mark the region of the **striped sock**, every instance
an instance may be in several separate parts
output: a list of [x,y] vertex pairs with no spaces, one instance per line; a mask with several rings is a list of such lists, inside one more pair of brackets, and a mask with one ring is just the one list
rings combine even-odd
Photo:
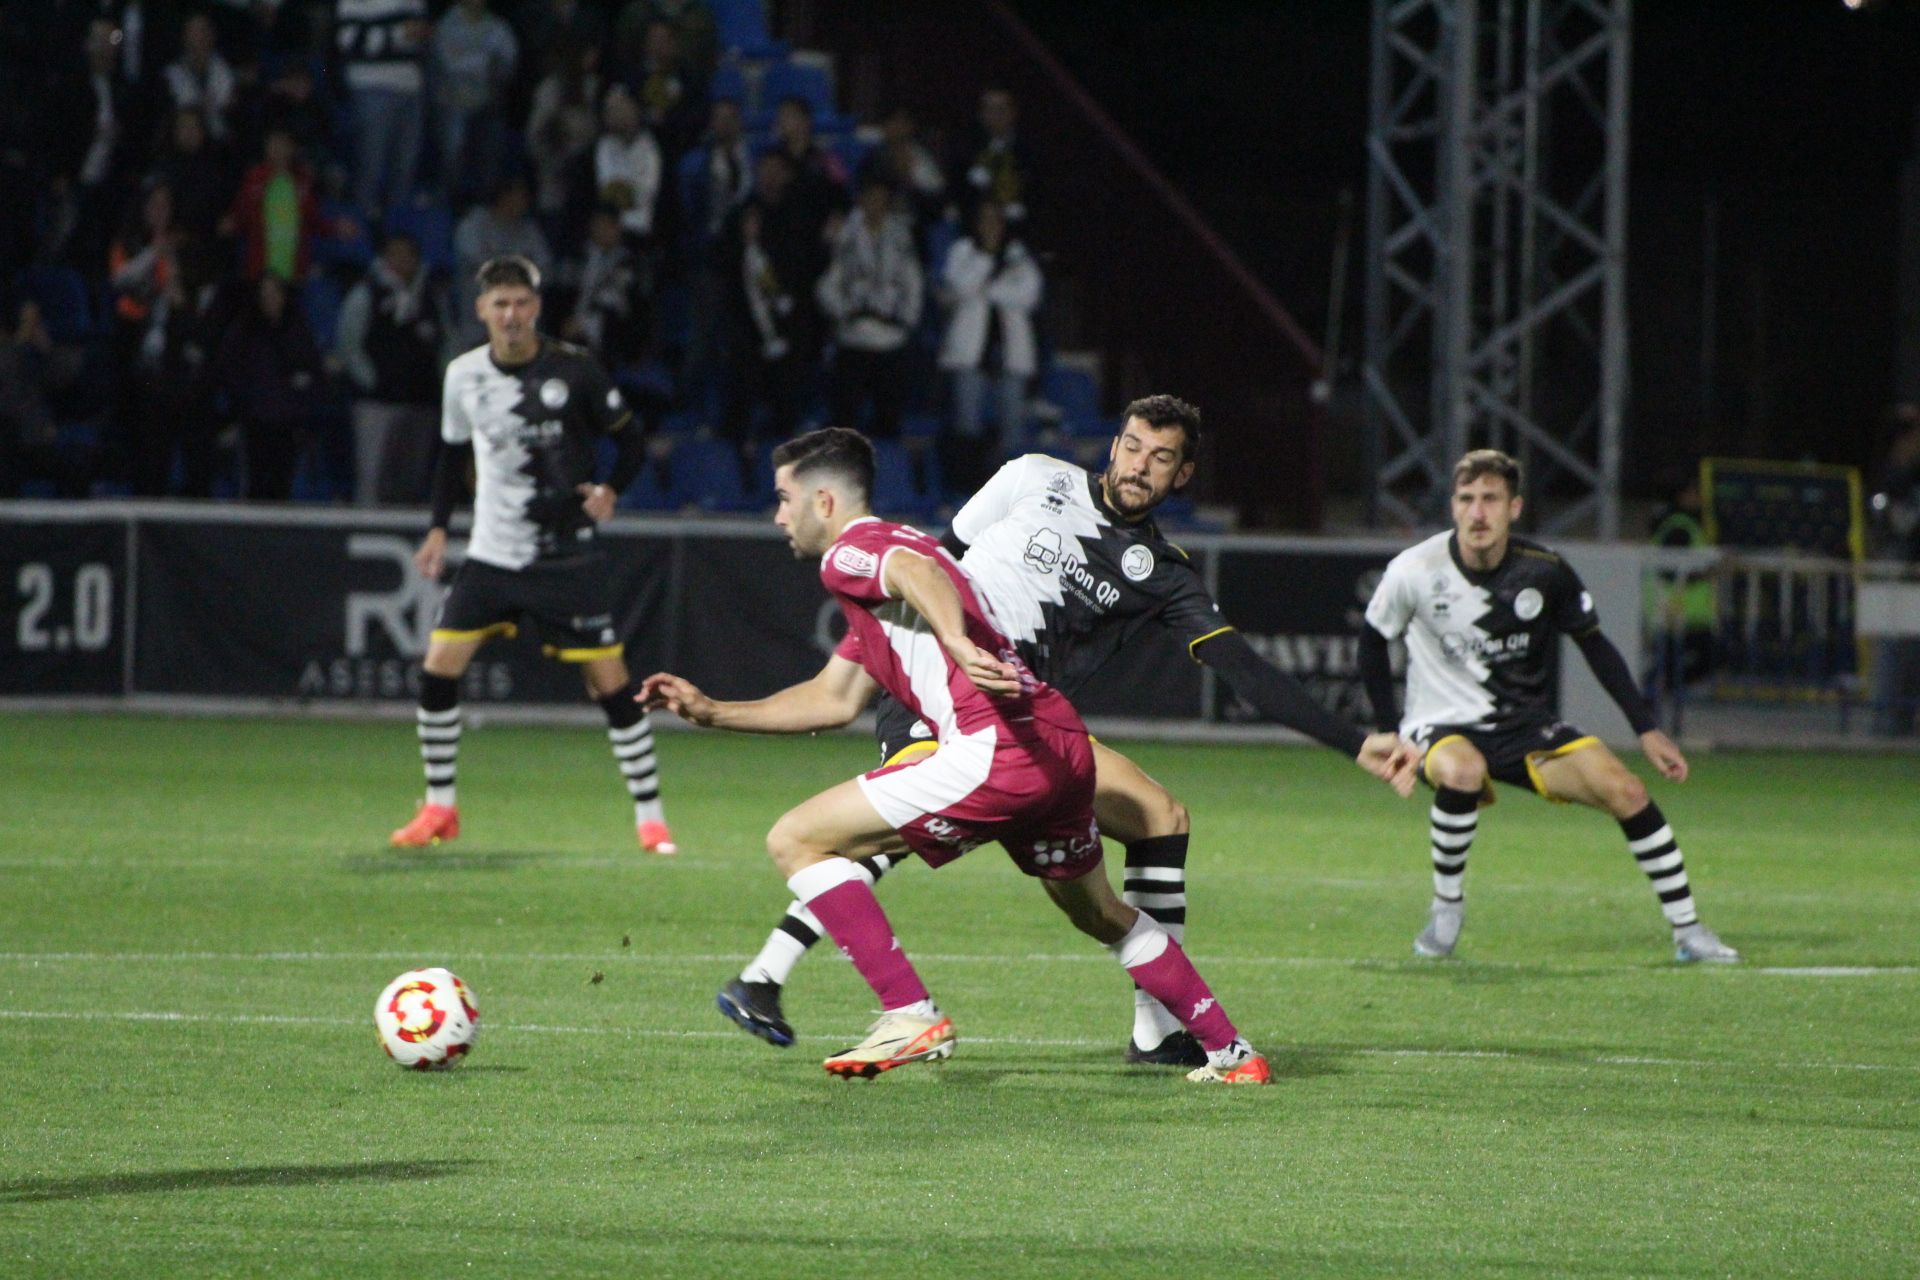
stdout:
[[1435,897],[1450,901],[1460,901],[1463,896],[1463,880],[1469,849],[1477,831],[1477,817],[1480,795],[1475,792],[1443,787],[1437,789],[1435,799],[1430,811],[1430,847]]
[[634,698],[635,688],[630,684],[621,690],[598,700],[608,721],[608,735],[616,761],[635,807],[635,822],[664,821],[663,808],[659,799],[658,770],[650,719]]
[[[785,985],[804,953],[820,940],[825,928],[804,904],[796,900],[789,905],[782,919],[768,937],[761,950],[740,974],[743,981]],[[866,872],[870,884],[874,884],[905,856],[881,854],[858,860],[856,865]]]
[[1660,901],[1663,914],[1674,929],[1697,923],[1697,916],[1682,855],[1671,828],[1656,805],[1650,801],[1641,811],[1619,822],[1630,849],[1643,873],[1647,875]]
[[[1190,835],[1183,833],[1137,840],[1126,845],[1123,878],[1123,900],[1160,925],[1176,942],[1184,943],[1187,904],[1185,870]],[[1154,1049],[1168,1036],[1182,1029],[1182,1024],[1160,1001],[1136,984],[1133,1041],[1142,1049]]]
[[456,803],[456,763],[463,716],[458,704],[458,679],[423,673],[420,704],[417,710],[417,731],[427,787],[426,804],[453,808]]

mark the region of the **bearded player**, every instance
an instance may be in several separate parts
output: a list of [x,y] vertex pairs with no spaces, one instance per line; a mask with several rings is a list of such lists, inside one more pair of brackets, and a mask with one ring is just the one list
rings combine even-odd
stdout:
[[[1038,454],[1011,461],[957,513],[943,544],[958,557],[1032,671],[1072,698],[1107,660],[1153,626],[1171,633],[1264,716],[1316,737],[1408,795],[1414,783],[1415,754],[1391,733],[1368,736],[1324,710],[1299,683],[1266,663],[1224,619],[1187,555],[1159,535],[1152,512],[1191,478],[1201,449],[1200,410],[1174,396],[1156,395],[1128,404],[1104,472],[1093,472]],[[1189,815],[1180,802],[1124,755],[1096,742],[1096,809],[1103,835],[1124,844],[1124,897],[1184,942]],[[795,1035],[781,1008],[782,985],[821,931],[802,903],[795,903],[742,972],[719,992],[716,1004],[735,1023],[775,1045],[790,1045]],[[1192,1067],[1206,1055],[1170,1011],[1143,989],[1134,996],[1134,1024],[1124,1056],[1128,1062]],[[891,699],[882,698],[876,722],[883,763],[903,763],[934,749],[928,726]],[[882,855],[861,863],[876,882],[892,864]]]
[[823,1062],[835,1076],[869,1078],[897,1067],[951,1055],[955,1041],[951,1020],[936,1006],[898,942],[857,858],[910,851],[937,868],[987,841],[998,841],[1023,873],[1036,877],[1076,927],[1107,946],[1139,986],[1176,1011],[1208,1057],[1188,1078],[1198,1083],[1265,1084],[1272,1078],[1266,1061],[1241,1037],[1176,940],[1150,916],[1116,898],[1107,880],[1094,810],[1094,761],[1085,727],[1066,699],[1027,670],[1005,630],[956,561],[929,535],[870,515],[873,449],[857,432],[827,427],[775,449],[776,520],[799,557],[820,556],[820,576],[847,618],[848,634],[815,678],[754,702],[716,702],[679,677],[657,673],[642,684],[645,699],[697,724],[750,732],[809,732],[849,723],[881,687],[932,728],[938,751],[876,770],[820,793],[785,814],[768,834],[768,850],[794,894],[821,923],[871,986],[883,1010],[865,1040]]

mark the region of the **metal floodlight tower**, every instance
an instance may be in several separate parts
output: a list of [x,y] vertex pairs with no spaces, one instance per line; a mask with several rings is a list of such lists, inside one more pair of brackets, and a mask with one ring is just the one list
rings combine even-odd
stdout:
[[1452,461],[1472,447],[1500,447],[1527,463],[1530,494],[1548,532],[1582,529],[1618,536],[1621,417],[1627,384],[1624,280],[1630,0],[1374,0],[1368,157],[1368,242],[1364,387],[1370,522],[1426,523],[1445,516]]

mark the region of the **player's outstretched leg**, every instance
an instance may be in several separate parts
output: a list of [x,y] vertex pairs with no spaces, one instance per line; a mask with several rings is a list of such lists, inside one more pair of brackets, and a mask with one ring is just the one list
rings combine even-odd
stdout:
[[1427,924],[1412,944],[1415,954],[1424,958],[1446,958],[1454,952],[1464,921],[1464,875],[1470,847],[1477,832],[1477,814],[1487,777],[1484,757],[1462,738],[1442,740],[1428,755],[1425,768],[1436,789],[1430,812],[1430,849],[1434,891]]
[[[1096,789],[1095,809],[1101,833],[1124,844],[1123,901],[1155,919],[1175,940],[1184,946],[1187,904],[1185,868],[1188,854],[1190,817],[1184,805],[1127,757],[1095,742]],[[1138,985],[1134,992],[1134,1022],[1124,1057],[1131,1064],[1195,1067],[1206,1064],[1206,1052],[1170,1011]]]
[[412,820],[391,834],[390,843],[397,847],[419,847],[435,845],[460,835],[455,782],[457,751],[462,728],[458,679],[423,671],[417,718],[417,731],[426,780],[425,799]]
[[[782,1012],[782,990],[802,956],[819,941],[824,927],[806,906],[796,901],[790,905],[753,960],[715,996],[720,1013],[753,1034],[781,1048],[792,1044],[796,1035]],[[869,884],[875,884],[903,855],[880,854],[858,859],[856,864],[867,874]]]
[[1618,821],[1637,864],[1649,880],[1672,932],[1676,959],[1682,963],[1738,963],[1740,954],[1699,921],[1682,854],[1672,829],[1642,783],[1608,748],[1597,743],[1551,760],[1539,766],[1540,779],[1551,796],[1607,811]]
[[768,835],[767,847],[797,900],[810,910],[876,993],[883,1011],[862,1042],[827,1058],[822,1066],[830,1073],[845,1078],[870,1078],[903,1065],[950,1057],[957,1038],[950,1020],[938,1009],[907,957],[874,894],[869,872],[838,851],[879,852],[900,838],[879,815],[856,782],[844,783],[816,796],[783,816]]
[[1673,832],[1657,805],[1649,799],[1641,810],[1618,820],[1639,868],[1647,876],[1673,933],[1677,962],[1738,963],[1740,954],[1699,921],[1682,855]]
[[1048,892],[1077,928],[1105,944],[1137,984],[1176,1014],[1206,1052],[1207,1062],[1189,1073],[1187,1078],[1195,1083],[1266,1084],[1271,1082],[1270,1064],[1239,1033],[1178,942],[1151,917],[1115,898],[1102,865],[1096,864],[1091,870],[1072,881],[1045,880]]
[[596,699],[605,714],[612,751],[634,806],[637,839],[645,852],[670,856],[678,851],[665,819],[659,794],[658,767],[650,718],[635,699],[635,687],[628,683],[613,693]]

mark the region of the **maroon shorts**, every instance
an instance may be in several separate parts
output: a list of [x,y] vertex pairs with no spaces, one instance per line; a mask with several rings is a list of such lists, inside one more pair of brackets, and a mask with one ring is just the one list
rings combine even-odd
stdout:
[[989,841],[999,841],[1024,873],[1048,879],[1075,880],[1100,864],[1103,850],[1093,812],[1094,760],[1086,732],[1036,724],[1033,737],[998,741],[994,729],[947,739],[931,754],[871,771],[858,779],[863,792],[879,813],[929,865],[940,866]]

